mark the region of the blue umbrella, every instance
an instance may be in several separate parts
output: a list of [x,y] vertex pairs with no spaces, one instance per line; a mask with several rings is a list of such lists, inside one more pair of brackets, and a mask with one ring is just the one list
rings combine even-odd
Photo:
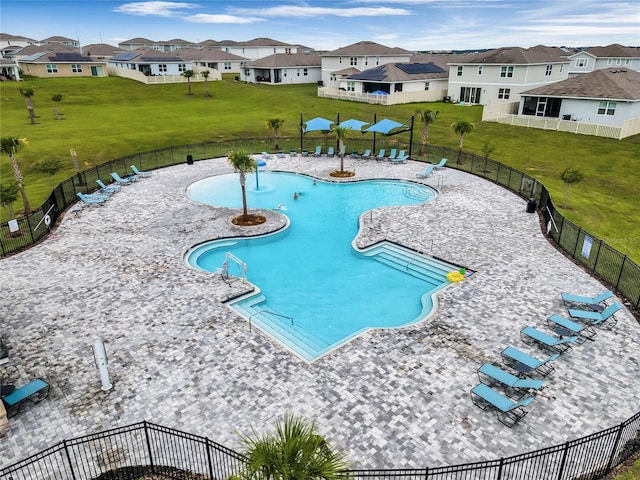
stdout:
[[331,125],[336,123],[332,121],[321,117],[317,117],[306,122],[305,121],[306,128],[304,128],[304,132],[315,131],[331,131]]
[[257,166],[256,169],[256,190],[259,190],[259,182],[258,173],[259,167],[263,167],[266,166],[266,162],[264,160],[258,159],[254,161],[255,162]]
[[340,123],[339,125],[346,128],[354,130],[361,131],[363,126],[368,125],[368,122],[366,122],[354,119],[350,119]]

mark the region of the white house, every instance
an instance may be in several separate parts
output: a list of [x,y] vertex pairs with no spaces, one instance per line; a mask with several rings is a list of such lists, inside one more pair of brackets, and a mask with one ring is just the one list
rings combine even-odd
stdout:
[[219,48],[226,52],[234,54],[251,60],[255,60],[279,53],[286,54],[292,54],[298,51],[297,46],[289,44],[268,38],[261,37],[245,42],[238,42],[226,41],[220,42]]
[[316,84],[321,78],[321,60],[318,52],[313,52],[289,54],[279,53],[253,61],[247,62],[243,69],[240,80],[255,83],[280,84],[284,84],[288,85],[293,84],[312,83]]
[[234,54],[223,51],[218,48],[187,48],[178,50],[173,53],[185,61],[189,61],[196,67],[202,67],[202,69],[213,69],[223,73],[231,73],[240,74],[244,66],[248,59]]
[[602,46],[592,47],[574,54],[568,57],[571,62],[569,68],[569,76],[592,72],[599,69],[619,67],[640,71],[640,49],[637,48],[625,47],[619,44],[613,44],[606,46]]
[[521,92],[537,87],[554,83],[568,78],[568,65],[567,52],[559,48],[540,45],[526,49],[518,47],[499,48],[487,52],[475,54],[450,63],[448,95],[452,100],[466,103],[487,105],[519,102]]
[[25,37],[12,35],[5,33],[0,33],[0,51],[3,55],[7,52],[13,52],[21,49],[27,46],[32,45],[37,45],[38,43],[36,40]]
[[188,70],[192,70],[192,62],[184,60],[175,54],[171,54],[159,51],[151,48],[127,52],[118,53],[111,58],[107,60],[107,67],[115,69],[126,69],[138,71],[147,76],[180,75]]
[[18,65],[12,61],[4,58],[0,58],[0,81],[11,80],[17,81],[21,80]]

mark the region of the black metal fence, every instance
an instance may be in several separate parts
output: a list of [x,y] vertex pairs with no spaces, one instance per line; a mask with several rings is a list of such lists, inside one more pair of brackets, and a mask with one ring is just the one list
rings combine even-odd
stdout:
[[[226,480],[241,473],[245,459],[243,455],[203,437],[145,422],[135,424],[62,442],[11,466],[0,468],[0,480],[73,480],[86,479],[115,480],[133,479],[148,475],[181,479],[209,479]],[[563,480],[567,479],[594,480],[599,479],[640,450],[640,411],[619,425],[591,435],[559,445],[505,458],[459,465],[418,469],[350,470],[341,473],[345,480],[460,480],[467,479],[524,480]]]
[[[395,148],[413,152],[412,159],[430,161],[446,157],[450,159],[446,166],[466,171],[489,180],[508,189],[524,198],[534,199],[547,225],[548,237],[563,251],[590,272],[625,298],[630,306],[636,310],[640,309],[640,267],[628,257],[606,243],[565,218],[554,206],[548,190],[534,178],[520,171],[485,157],[463,152],[457,163],[458,150],[427,145],[422,155],[419,151],[421,146],[403,143],[391,136],[378,141],[373,153],[382,148]],[[133,163],[141,170],[150,170],[185,163],[189,155],[194,161],[205,159],[226,156],[228,152],[242,150],[250,152],[272,151],[273,139],[243,139],[239,140],[210,142],[153,150],[115,159],[84,171],[60,183],[45,202],[32,213],[17,220],[19,230],[11,232],[8,222],[0,225],[0,256],[5,256],[33,245],[46,236],[48,232],[47,222],[52,226],[62,212],[77,201],[77,192],[87,193],[97,189],[96,179],[100,179],[106,183],[111,181],[111,171],[125,176]],[[324,151],[335,143],[335,139],[326,136],[305,138],[303,142],[313,150],[316,145],[322,146]],[[345,148],[347,153],[371,149],[371,139],[349,140]],[[278,146],[283,152],[298,151],[302,148],[299,138],[281,138]],[[585,240],[590,248],[585,249]]]

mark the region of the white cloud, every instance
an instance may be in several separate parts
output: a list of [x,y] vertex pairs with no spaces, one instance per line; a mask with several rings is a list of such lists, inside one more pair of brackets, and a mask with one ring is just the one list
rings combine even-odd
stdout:
[[380,7],[364,7],[346,8],[318,7],[287,5],[280,5],[272,7],[255,9],[231,7],[227,11],[240,15],[252,15],[268,17],[312,17],[321,16],[358,17],[393,16],[412,15],[411,11],[402,8]]
[[194,23],[228,24],[248,24],[262,22],[266,20],[258,17],[250,17],[233,15],[219,14],[196,14],[184,18],[184,20]]
[[135,15],[147,16],[149,15],[167,17],[175,16],[178,11],[186,9],[197,8],[197,4],[177,2],[157,1],[149,1],[147,2],[136,2],[124,4],[114,9],[115,12],[124,13]]

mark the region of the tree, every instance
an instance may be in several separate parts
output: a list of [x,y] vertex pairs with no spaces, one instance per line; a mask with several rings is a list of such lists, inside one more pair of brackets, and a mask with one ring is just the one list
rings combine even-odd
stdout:
[[565,184],[564,191],[564,196],[563,201],[562,208],[567,208],[568,199],[572,188],[574,183],[578,183],[584,180],[584,174],[580,170],[571,168],[566,168],[562,173],[560,177]]
[[187,70],[182,73],[182,75],[187,79],[188,87],[188,95],[192,95],[191,88],[190,80],[195,74],[193,70]]
[[19,166],[15,157],[15,153],[23,146],[27,144],[26,138],[20,139],[14,137],[4,137],[0,139],[0,151],[8,155],[10,160],[13,171],[23,200],[24,208],[24,214],[30,213],[31,209],[27,197],[23,181],[23,177],[19,168]]
[[240,475],[241,480],[337,480],[341,478],[340,472],[348,468],[348,464],[344,453],[333,450],[324,438],[315,432],[315,420],[310,424],[303,419],[290,414],[285,414],[284,419],[276,421],[274,434],[259,434],[252,429],[252,436],[242,435],[242,439],[247,450],[245,454],[247,458],[245,468]]
[[242,191],[243,211],[243,221],[248,223],[248,216],[246,196],[246,189],[245,185],[246,179],[246,174],[255,171],[257,167],[256,163],[250,156],[243,152],[231,152],[229,155],[228,160],[234,169],[235,172],[239,173],[239,179]]
[[32,125],[36,124],[35,123],[35,113],[31,97],[33,97],[35,93],[35,87],[18,87],[18,90],[25,99],[30,119]]
[[338,144],[340,160],[340,173],[344,173],[344,151],[345,149],[344,144],[344,140],[348,138],[349,128],[340,126],[336,124],[330,131],[335,135],[338,140]]
[[464,139],[464,135],[469,133],[475,128],[474,124],[467,121],[460,121],[452,124],[451,127],[453,128],[454,132],[460,135],[459,144],[458,154],[456,163],[459,164],[461,163],[461,157],[463,146]]
[[209,90],[208,77],[209,79],[210,72],[209,70],[205,70],[201,72],[201,74],[205,80],[205,97],[211,97]]
[[489,156],[495,151],[496,147],[496,145],[488,141],[483,144],[484,145],[480,148],[484,155],[484,166],[483,173],[487,173],[487,164]]
[[0,184],[0,204],[7,209],[8,216],[10,219],[14,217],[13,208],[13,204],[16,200],[19,192],[19,187],[16,182],[11,182],[7,184]]
[[61,168],[61,163],[60,159],[47,157],[43,159],[35,165],[36,169],[40,172],[49,175],[50,188],[53,188],[53,177]]
[[427,143],[428,137],[429,125],[436,121],[439,111],[425,110],[417,109],[415,112],[419,120],[423,122],[422,138],[419,155],[424,155],[424,150],[425,144]]
[[282,126],[285,120],[284,119],[276,118],[271,118],[266,121],[267,128],[274,131],[275,148],[278,149],[278,134],[279,130]]

